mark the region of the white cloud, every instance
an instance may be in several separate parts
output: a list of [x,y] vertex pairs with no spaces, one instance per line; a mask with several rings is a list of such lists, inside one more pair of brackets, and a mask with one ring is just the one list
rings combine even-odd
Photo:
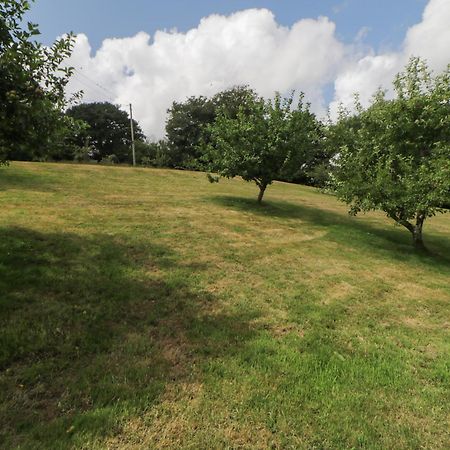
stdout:
[[450,61],[450,0],[430,0],[424,11],[421,22],[411,27],[407,32],[401,48],[398,52],[374,54],[373,52],[355,59],[342,69],[335,81],[335,97],[330,106],[331,111],[335,114],[339,103],[341,102],[348,107],[352,105],[355,91],[359,93],[362,104],[367,104],[374,92],[380,87],[388,90],[388,95],[392,95],[392,81],[396,73],[401,71],[411,56],[419,56],[426,59],[431,69],[437,72],[442,71]]
[[337,4],[332,7],[332,10],[334,14],[338,14],[349,7],[349,0],[345,0]]
[[[71,90],[84,89],[85,93],[84,101],[109,100],[124,104],[133,103],[136,117],[149,136],[163,137],[166,112],[174,100],[180,101],[191,95],[210,95],[237,84],[248,84],[264,96],[272,96],[275,90],[285,92],[294,89],[306,91],[316,110],[322,111],[324,107],[321,88],[326,84],[332,82],[344,54],[344,47],[335,36],[335,25],[326,18],[300,20],[289,28],[278,25],[271,11],[264,9],[250,9],[227,16],[213,15],[202,20],[198,27],[185,33],[158,31],[153,38],[142,32],[131,38],[105,40],[99,50],[93,56],[87,37],[82,34],[78,36],[74,52],[69,63],[79,69],[70,86]],[[84,74],[112,92],[107,93],[78,73]]]
[[174,100],[181,101],[191,95],[210,95],[237,84],[248,84],[264,96],[272,96],[275,91],[287,92],[292,89],[305,91],[315,111],[322,115],[326,109],[324,94],[327,85],[334,82],[335,88],[334,100],[331,106],[335,108],[338,101],[351,102],[355,91],[359,91],[366,100],[380,84],[388,87],[394,74],[400,70],[411,53],[427,57],[432,67],[440,70],[448,61],[450,44],[450,2],[446,0],[430,0],[421,22],[408,30],[401,52],[376,54],[368,48],[363,49],[358,40],[346,46],[336,37],[335,24],[325,17],[300,20],[291,27],[283,27],[277,23],[272,12],[266,9],[251,9],[238,12],[229,16],[213,15],[203,19],[197,27],[185,33],[159,31],[152,37],[142,31],[131,38],[106,39],[99,50],[93,55],[87,36],[78,35],[74,51],[69,63],[79,69],[70,84],[72,90],[85,89],[84,101],[107,100],[122,104],[133,103],[135,115],[148,136],[159,138],[164,135],[166,112]]
[[408,30],[404,44],[404,54],[408,55],[412,54],[427,57],[432,68],[438,71],[443,70],[450,61],[450,0],[431,0],[428,4],[424,11],[422,21]]

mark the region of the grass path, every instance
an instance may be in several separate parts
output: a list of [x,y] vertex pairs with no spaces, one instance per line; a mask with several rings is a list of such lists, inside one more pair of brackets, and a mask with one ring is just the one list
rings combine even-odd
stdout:
[[176,449],[339,449],[343,448],[394,449],[450,449],[450,215],[437,216],[424,224],[424,237],[430,253],[418,254],[411,248],[409,234],[377,213],[352,218],[335,198],[306,187],[277,183],[267,189],[265,206],[256,205],[257,187],[234,179],[211,186],[203,173],[81,165],[15,163],[0,171],[0,448],[43,449],[165,448]]

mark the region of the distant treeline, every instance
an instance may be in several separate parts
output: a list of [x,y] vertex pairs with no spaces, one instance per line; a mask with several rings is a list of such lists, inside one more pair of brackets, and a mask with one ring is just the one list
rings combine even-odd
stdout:
[[[246,86],[236,86],[208,98],[204,96],[191,97],[182,102],[174,102],[168,112],[166,124],[166,137],[153,143],[147,139],[138,123],[134,120],[136,164],[144,166],[207,171],[211,169],[211,154],[210,150],[212,126],[220,112],[230,118],[236,118],[241,111],[245,113],[246,103],[249,98],[256,102],[263,101],[253,90]],[[117,106],[108,102],[81,103],[68,109],[65,114],[70,121],[71,126],[60,140],[41,148],[10,148],[6,156],[7,160],[96,162],[110,164],[132,164],[130,121],[128,114]],[[318,138],[315,146],[309,146],[310,157],[308,163],[294,171],[290,176],[280,177],[281,180],[321,186],[326,182],[330,168],[330,160],[335,152]],[[308,115],[312,117],[319,136],[324,137],[327,126],[319,121],[310,111]]]

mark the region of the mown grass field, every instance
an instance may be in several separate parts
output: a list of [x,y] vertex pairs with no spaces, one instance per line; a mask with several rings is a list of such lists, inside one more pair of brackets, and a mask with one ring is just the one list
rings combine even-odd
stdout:
[[202,173],[80,165],[15,163],[0,171],[0,447],[28,449],[266,449],[450,449],[450,215],[437,216],[425,223],[426,255],[413,251],[408,233],[377,213],[352,218],[335,198],[306,187],[276,183],[267,190],[264,207],[256,206],[257,187],[235,179],[210,185]]

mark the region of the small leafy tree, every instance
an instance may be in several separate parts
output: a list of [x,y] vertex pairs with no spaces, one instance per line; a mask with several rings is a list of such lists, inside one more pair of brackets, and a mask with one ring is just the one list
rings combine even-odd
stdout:
[[49,48],[33,40],[40,33],[36,24],[28,23],[23,27],[23,18],[31,3],[24,0],[5,0],[0,2],[0,160],[4,161],[11,158],[24,159],[42,159],[46,153],[62,136],[62,130],[70,128],[62,112],[67,103],[64,93],[64,89],[72,72],[71,68],[63,67],[62,63],[71,53],[74,40],[72,33],[58,40]]
[[340,147],[336,179],[337,195],[351,206],[351,214],[370,210],[381,209],[391,218],[411,232],[415,247],[423,247],[422,229],[425,219],[443,211],[441,207],[448,197],[450,184],[450,66],[441,74],[433,78],[424,62],[417,58],[412,58],[403,73],[398,74],[394,83],[397,96],[392,100],[387,100],[381,91],[376,94],[369,108],[364,110],[359,106],[358,120],[354,120],[343,114],[340,120],[341,125],[356,125],[350,135],[340,130],[339,137],[345,144]]
[[266,101],[249,93],[239,110],[234,116],[230,116],[225,109],[220,110],[214,124],[210,127],[211,141],[209,152],[211,163],[211,170],[222,176],[230,178],[240,175],[244,180],[255,182],[259,188],[258,203],[261,203],[267,186],[277,179],[289,179],[295,176],[302,167],[310,161],[320,144],[321,127],[314,114],[309,111],[309,105],[304,103],[302,94],[296,108],[292,107],[294,97],[284,98],[277,94],[274,100]]

